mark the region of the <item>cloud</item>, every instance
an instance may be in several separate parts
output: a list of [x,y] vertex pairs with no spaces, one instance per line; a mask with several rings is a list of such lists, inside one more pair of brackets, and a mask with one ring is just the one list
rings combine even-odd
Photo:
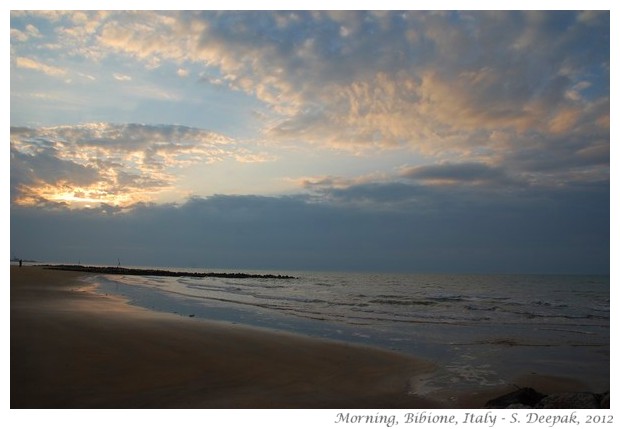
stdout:
[[53,66],[48,65],[37,61],[30,58],[22,57],[18,57],[15,59],[15,63],[18,68],[21,68],[33,70],[41,72],[53,77],[64,77],[67,73],[65,69]]
[[113,77],[115,80],[122,81],[130,81],[132,80],[131,76],[126,75],[118,73],[113,73]]
[[52,188],[60,190],[66,188],[70,182],[75,187],[90,186],[97,182],[99,175],[95,168],[70,161],[61,159],[53,148],[48,148],[33,154],[22,153],[12,147],[11,152],[11,194],[13,200],[33,204],[37,204],[45,199],[41,194]]
[[[451,147],[453,151],[471,152],[471,133],[501,128],[521,134],[548,131],[550,119],[553,132],[568,133],[572,128],[565,111],[577,112],[588,106],[589,100],[566,99],[565,94],[584,84],[592,73],[582,62],[587,55],[604,78],[604,63],[608,61],[606,49],[591,51],[582,40],[608,36],[607,26],[594,34],[576,19],[577,14],[549,13],[385,13],[359,12],[339,15],[316,13],[277,14],[267,13],[204,14],[184,18],[192,22],[202,22],[199,47],[192,56],[219,68],[230,85],[254,94],[283,115],[281,121],[269,130],[271,137],[302,139],[318,144],[387,146],[402,145],[429,152]],[[481,141],[478,146],[493,149]],[[580,118],[572,116],[573,124]]]
[[10,33],[11,39],[14,39],[20,42],[24,42],[28,40],[29,36],[24,32],[17,29],[11,28]]
[[[219,195],[207,198],[194,198],[181,205],[135,205],[131,211],[117,212],[108,205],[97,208],[71,211],[61,208],[46,212],[28,207],[12,206],[11,211],[11,250],[19,256],[51,261],[115,264],[118,257],[127,265],[191,266],[229,268],[376,270],[428,272],[509,272],[606,273],[609,269],[609,187],[604,185],[568,191],[540,190],[533,193],[498,194],[496,199],[474,199],[475,194],[463,194],[462,190],[386,183],[379,185],[354,186],[339,190],[341,197],[374,199],[377,204],[364,206],[334,202],[317,202],[304,195],[283,197],[237,196]],[[425,197],[425,207],[418,209],[420,202],[412,200],[408,205],[389,205],[390,201],[402,201],[402,192]]]
[[269,159],[267,154],[256,153],[239,145],[229,137],[202,129],[173,125],[160,125],[92,123],[75,126],[44,127],[40,128],[16,127],[11,128],[11,170],[12,200],[19,204],[30,204],[44,200],[53,200],[76,204],[95,204],[104,203],[125,206],[141,201],[148,201],[161,192],[172,189],[179,177],[180,169],[197,164],[207,164],[229,159],[236,159],[243,162],[263,162]]
[[[43,85],[12,92],[15,101],[53,98],[55,111],[79,107],[87,118],[99,118],[103,96],[91,111],[92,93],[50,92],[50,77],[82,76],[82,83],[111,81],[94,75],[95,65],[122,82],[122,96],[129,94],[136,105],[113,105],[124,113],[156,99],[173,105],[191,84],[205,86],[192,92],[192,103],[204,93],[225,104],[231,90],[252,96],[256,133],[245,143],[218,132],[178,125],[87,123],[80,125],[11,128],[11,248],[40,259],[105,260],[185,265],[189,261],[221,266],[474,271],[485,267],[518,272],[542,270],[606,272],[609,259],[610,43],[609,12],[537,11],[435,11],[301,11],[77,12],[12,11],[11,18],[12,75],[16,82],[36,71]],[[299,195],[278,198],[220,195],[186,200],[177,185],[190,169],[218,162],[267,162],[300,147],[334,150],[369,160],[391,153],[389,168],[384,157],[353,178],[330,168],[298,172]],[[164,193],[174,194],[177,204],[151,204]],[[159,85],[165,76],[180,86]],[[249,143],[268,140],[269,144],[256,149]],[[286,175],[301,156],[293,154]]]
[[[64,20],[64,29],[80,28],[89,23],[88,37],[67,34],[61,43],[88,58],[120,56],[142,62],[149,70],[171,62],[182,78],[190,65],[203,67],[202,81],[213,82],[255,96],[271,112],[262,131],[269,140],[285,142],[297,141],[359,152],[404,147],[437,158],[446,152],[478,162],[480,153],[500,158],[507,144],[515,151],[526,136],[538,140],[550,134],[581,137],[582,148],[588,145],[591,132],[608,133],[604,119],[610,110],[601,108],[609,92],[609,12],[535,11],[465,11],[457,12],[389,11],[385,12],[359,11],[267,11],[111,12],[52,15],[53,20]],[[489,135],[500,130],[515,139],[496,147]],[[589,112],[598,106],[600,115],[592,122]]]
[[401,173],[403,177],[428,183],[441,184],[456,184],[463,183],[474,184],[505,183],[510,181],[507,174],[503,169],[496,167],[492,167],[482,163],[476,163],[470,162],[457,164],[451,163],[447,163],[436,165],[411,167],[403,169]]
[[11,28],[10,32],[11,38],[16,40],[20,42],[25,42],[32,38],[38,38],[42,37],[37,27],[31,24],[27,24],[23,31],[15,28]]

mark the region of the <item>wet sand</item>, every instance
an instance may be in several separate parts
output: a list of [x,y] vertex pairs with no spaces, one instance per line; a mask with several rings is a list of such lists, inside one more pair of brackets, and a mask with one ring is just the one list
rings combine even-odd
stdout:
[[195,319],[143,309],[129,305],[120,298],[96,294],[83,273],[48,270],[38,267],[19,267],[11,266],[11,313],[10,342],[11,408],[306,408],[444,408],[445,404],[411,393],[410,380],[433,370],[433,364],[388,351],[223,323]]

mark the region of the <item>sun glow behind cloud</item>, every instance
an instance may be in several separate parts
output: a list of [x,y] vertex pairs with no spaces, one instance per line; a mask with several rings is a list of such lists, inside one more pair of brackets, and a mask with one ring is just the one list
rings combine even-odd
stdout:
[[186,168],[197,164],[206,165],[229,159],[250,163],[264,161],[264,156],[252,150],[239,146],[231,139],[216,133],[182,126],[155,126],[136,124],[117,125],[104,123],[93,123],[76,126],[69,126],[38,128],[13,128],[11,135],[12,166],[14,179],[14,203],[19,204],[38,204],[46,200],[76,207],[98,203],[126,206],[140,202],[155,201],[160,193],[171,190]]
[[39,184],[39,186],[25,187],[21,189],[21,196],[15,202],[21,205],[37,205],[44,201],[68,206],[74,208],[86,208],[97,207],[102,204],[114,206],[118,207],[122,207],[140,202],[149,201],[145,197],[144,193],[130,193],[116,194],[108,191],[105,183],[96,184],[90,187],[84,187],[74,186],[68,183],[61,182],[56,185]]

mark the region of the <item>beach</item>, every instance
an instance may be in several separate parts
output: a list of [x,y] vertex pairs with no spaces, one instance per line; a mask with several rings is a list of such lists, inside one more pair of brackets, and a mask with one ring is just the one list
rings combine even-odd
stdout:
[[289,333],[235,323],[210,320],[151,310],[130,304],[122,296],[101,293],[86,273],[55,270],[32,266],[11,266],[11,408],[124,408],[295,409],[391,409],[482,408],[488,400],[514,390],[515,385],[532,387],[547,394],[588,390],[589,386],[577,379],[539,374],[516,374],[514,379],[502,386],[425,391],[422,387],[442,370],[431,360],[380,348]]
[[440,407],[438,403],[411,393],[410,380],[434,369],[431,363],[387,351],[236,325],[195,319],[151,311],[129,305],[121,298],[96,294],[80,273],[48,270],[38,267],[11,267],[11,408],[425,408]]

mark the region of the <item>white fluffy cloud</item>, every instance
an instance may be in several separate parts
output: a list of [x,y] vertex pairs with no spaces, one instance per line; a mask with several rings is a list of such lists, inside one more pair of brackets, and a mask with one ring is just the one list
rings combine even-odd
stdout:
[[17,57],[15,60],[16,67],[24,69],[29,69],[42,72],[50,76],[58,77],[62,77],[66,75],[67,71],[65,69],[42,63],[33,59],[24,57]]

